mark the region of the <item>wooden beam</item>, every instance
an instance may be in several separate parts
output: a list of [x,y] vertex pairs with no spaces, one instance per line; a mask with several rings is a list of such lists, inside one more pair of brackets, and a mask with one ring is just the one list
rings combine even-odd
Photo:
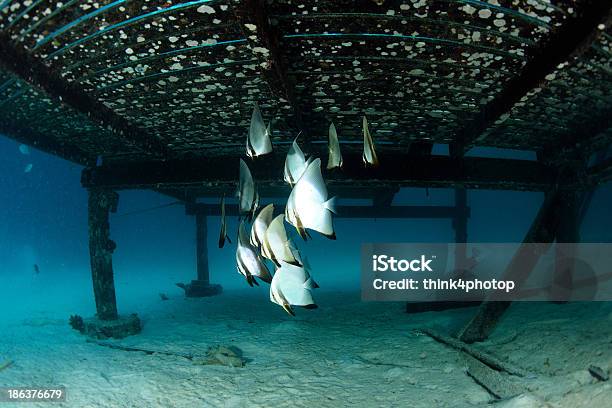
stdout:
[[[336,216],[339,218],[441,218],[453,218],[466,213],[469,215],[470,209],[466,207],[460,210],[453,206],[391,206],[387,207],[365,206],[342,205],[337,207],[337,212]],[[220,206],[217,204],[191,203],[186,203],[186,212],[188,215],[207,216],[220,216]],[[226,204],[226,216],[238,216],[239,212],[236,204]],[[277,212],[284,212],[284,205],[275,205]],[[462,214],[458,213],[461,210]]]
[[[512,279],[518,287],[528,278],[531,272],[545,251],[547,245],[553,242],[556,236],[562,214],[561,209],[568,194],[576,194],[572,191],[568,192],[554,191],[548,193],[523,241],[523,245],[519,247],[503,275],[503,279]],[[468,343],[485,340],[490,334],[510,306],[511,301],[486,301],[481,304],[476,314],[458,334],[459,340]],[[534,243],[542,244],[541,250],[534,250],[533,245],[525,245]]]
[[198,281],[206,285],[210,283],[208,259],[207,231],[207,216],[202,213],[196,214],[196,245],[197,273]]
[[20,45],[14,45],[7,32],[0,32],[0,66],[30,84],[44,91],[50,98],[58,100],[72,109],[87,116],[101,125],[112,130],[120,140],[127,144],[139,146],[143,151],[154,154],[160,157],[166,157],[167,149],[157,137],[148,134],[111,110],[102,103],[66,81],[38,58],[28,52]]
[[[578,225],[581,225],[585,218],[592,201],[596,188],[592,188],[585,192],[579,205],[578,214],[577,219]],[[596,166],[602,163],[606,158],[607,153],[609,150],[609,145],[602,150],[600,150],[595,154],[594,161],[594,165]],[[612,171],[612,161],[610,165]]]
[[588,0],[580,3],[580,8],[571,16],[567,19],[559,29],[554,31],[546,43],[534,50],[534,54],[529,60],[520,73],[508,81],[501,92],[482,109],[475,119],[471,121],[458,133],[457,138],[464,152],[477,143],[482,134],[504,116],[533,89],[541,86],[546,76],[554,71],[558,65],[584,53],[603,31],[597,27],[603,24],[608,28],[612,20],[612,2],[603,0]]
[[410,144],[408,151],[409,155],[419,155],[426,156],[431,155],[433,148],[434,144],[430,142],[427,142],[415,141]]
[[[335,186],[348,186],[355,190],[389,186],[452,187],[459,185],[469,188],[545,191],[550,189],[557,181],[555,168],[534,161],[469,157],[457,159],[446,156],[413,157],[390,152],[378,154],[381,164],[376,168],[364,168],[360,153],[345,154],[343,171],[330,173],[323,171],[330,190]],[[115,189],[180,187],[195,186],[202,188],[225,188],[229,191],[234,190],[238,179],[239,167],[239,157],[210,157],[205,160],[193,159],[162,161],[116,163],[84,169],[81,183],[86,187],[107,187]],[[282,173],[285,157],[273,154],[261,159],[248,162],[255,180],[259,186],[283,186]]]
[[264,72],[264,76],[269,87],[274,96],[289,103],[293,111],[296,128],[306,134],[301,143],[308,143],[307,132],[302,117],[302,113],[295,96],[294,87],[288,79],[286,66],[281,55],[280,41],[281,37],[279,30],[271,24],[268,15],[268,2],[264,0],[236,0],[235,15],[247,40],[251,50],[257,50],[254,54],[259,60]]
[[89,190],[88,205],[89,243],[91,269],[97,314],[99,320],[118,320],[114,281],[114,275],[112,263],[112,254],[117,246],[110,238],[109,213],[117,211],[118,197],[117,193],[109,190],[95,188]]
[[604,183],[612,180],[612,156],[610,158],[603,160],[589,168],[587,171],[587,179],[589,183],[595,185]]
[[32,132],[31,130],[15,126],[4,120],[0,120],[0,133],[7,136],[16,141],[30,146],[42,151],[82,165],[92,165],[96,163],[96,158],[85,153],[76,146],[68,145],[64,145],[47,134],[43,134]]
[[[218,199],[224,195],[228,197],[235,195],[237,184],[227,183],[216,186],[209,185],[200,187],[196,185],[173,187],[166,187],[153,190],[185,202],[189,202],[196,201],[197,198],[213,198]],[[346,199],[374,200],[378,197],[382,197],[388,195],[390,191],[394,191],[398,187],[385,185],[376,186],[370,185],[366,188],[354,189],[354,187],[348,184],[341,185],[336,183],[328,188],[330,196],[337,196]],[[257,185],[259,198],[271,201],[286,199],[291,191],[291,187],[285,183],[277,183],[263,184],[258,181]]]
[[396,195],[400,189],[399,187],[395,186],[394,188],[390,188],[378,194],[372,198],[373,205],[377,207],[390,207]]

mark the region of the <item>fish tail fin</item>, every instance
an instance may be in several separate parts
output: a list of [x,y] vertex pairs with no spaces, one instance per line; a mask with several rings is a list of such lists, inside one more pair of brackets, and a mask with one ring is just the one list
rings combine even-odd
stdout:
[[272,276],[269,272],[263,276],[260,277],[260,279],[269,284],[272,282]]
[[305,288],[308,289],[316,289],[321,287],[310,277],[311,278],[308,278],[304,285]]
[[330,234],[322,234],[325,236],[329,239],[332,240],[336,240],[337,238],[335,231]]
[[328,209],[330,211],[335,214],[337,214],[337,197],[332,197],[332,198],[328,200],[323,203],[324,208]]
[[282,306],[285,311],[292,316],[296,317],[295,316],[295,313],[291,307],[291,305],[287,303],[283,303]]
[[296,227],[296,229],[301,238],[305,241],[307,241],[310,236],[306,230],[302,227]]

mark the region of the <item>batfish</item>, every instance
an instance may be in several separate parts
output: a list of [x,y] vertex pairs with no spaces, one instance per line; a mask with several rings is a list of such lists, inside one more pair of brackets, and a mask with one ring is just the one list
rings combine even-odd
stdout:
[[363,117],[363,126],[364,144],[364,148],[362,157],[363,161],[366,166],[375,167],[379,165],[379,161],[375,150],[375,146],[371,135],[369,129],[367,119],[364,115]]
[[285,161],[284,172],[284,179],[288,184],[293,185],[297,182],[304,172],[311,161],[310,159],[307,161],[303,152],[297,143],[297,136],[291,146],[289,150]]
[[247,156],[252,158],[267,154],[272,152],[272,147],[270,137],[271,133],[270,126],[266,127],[260,110],[257,104],[255,104],[252,115],[246,146]]
[[231,239],[229,237],[227,231],[226,219],[225,214],[225,195],[223,195],[221,201],[221,226],[219,240],[218,244],[219,248],[223,248],[226,240],[226,238],[229,243],[231,243]]
[[272,282],[272,277],[265,263],[259,254],[256,248],[251,245],[244,224],[244,220],[242,220],[239,225],[238,240],[238,247],[236,253],[237,268],[238,272],[244,276],[250,286],[257,285],[256,277],[268,283]]
[[312,162],[294,187],[289,197],[285,211],[285,216],[288,222],[294,226],[300,235],[305,239],[308,235],[305,229],[310,229],[318,232],[331,239],[337,239],[333,226],[332,213],[335,213],[335,197],[328,200],[328,192],[321,173],[321,160],[318,158]]
[[304,267],[289,264],[285,262],[281,261],[272,280],[270,291],[270,300],[279,305],[292,316],[296,316],[291,306],[299,306],[312,309],[317,307],[312,296],[309,280],[312,280]]
[[329,170],[342,167],[343,161],[342,155],[340,149],[337,133],[335,126],[332,121],[329,127],[328,157],[327,169]]
[[239,200],[239,211],[240,215],[246,215],[248,220],[251,220],[258,207],[259,198],[256,187],[249,169],[244,160],[240,159],[240,173],[239,184],[237,193]]
[[278,266],[280,266],[280,261],[301,266],[301,264],[294,254],[294,249],[287,236],[284,224],[284,217],[282,213],[271,221],[265,233],[265,237],[261,249],[261,255],[271,260]]
[[268,204],[267,206],[260,210],[259,214],[255,218],[251,230],[250,238],[250,242],[253,246],[257,248],[261,248],[265,238],[265,234],[267,229],[273,218],[274,206],[273,204]]

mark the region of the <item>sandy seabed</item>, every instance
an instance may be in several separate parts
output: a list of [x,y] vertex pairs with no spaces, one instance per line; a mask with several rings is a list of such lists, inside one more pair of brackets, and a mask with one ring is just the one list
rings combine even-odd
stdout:
[[[297,318],[291,318],[275,305],[269,303],[263,290],[253,291],[229,291],[218,297],[203,299],[185,299],[179,296],[143,304],[143,310],[137,310],[145,324],[142,334],[114,342],[126,346],[203,356],[209,346],[222,345],[239,347],[249,361],[244,368],[194,364],[191,360],[175,356],[115,350],[90,343],[68,326],[66,318],[44,313],[0,326],[0,360],[12,359],[15,364],[0,372],[0,386],[66,386],[68,401],[61,403],[18,404],[14,406],[115,407],[478,407],[493,403],[496,398],[466,374],[466,363],[463,354],[413,330],[424,327],[434,327],[447,332],[459,327],[474,313],[474,309],[406,315],[403,303],[361,303],[358,293],[341,294],[319,291],[316,295],[320,307],[316,310],[298,310]],[[477,346],[500,358],[530,371],[527,390],[514,398],[495,402],[493,407],[612,407],[612,381],[597,381],[586,369],[593,363],[609,373],[612,368],[612,303],[539,304],[515,304],[489,340]]]

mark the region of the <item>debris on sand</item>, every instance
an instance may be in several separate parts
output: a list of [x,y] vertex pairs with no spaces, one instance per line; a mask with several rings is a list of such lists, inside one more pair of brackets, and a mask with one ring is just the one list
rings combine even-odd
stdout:
[[209,347],[206,353],[206,358],[197,360],[193,360],[195,364],[204,365],[220,365],[232,367],[244,367],[247,361],[242,355],[242,351],[238,348],[233,346],[225,346],[220,345]]
[[609,377],[608,373],[603,370],[603,369],[599,367],[594,365],[590,365],[588,368],[589,373],[595,378],[600,381],[608,381]]
[[8,368],[14,364],[13,360],[8,360],[0,364],[0,372]]

